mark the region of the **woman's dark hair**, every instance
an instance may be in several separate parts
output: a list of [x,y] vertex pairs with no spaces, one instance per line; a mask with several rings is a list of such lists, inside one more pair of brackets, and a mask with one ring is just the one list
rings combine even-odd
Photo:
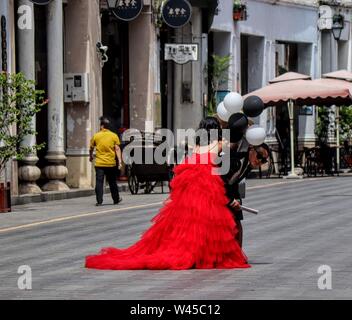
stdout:
[[201,121],[197,132],[196,143],[199,146],[205,146],[211,144],[214,140],[221,141],[222,139],[222,132],[221,125],[218,119],[214,117],[207,117]]

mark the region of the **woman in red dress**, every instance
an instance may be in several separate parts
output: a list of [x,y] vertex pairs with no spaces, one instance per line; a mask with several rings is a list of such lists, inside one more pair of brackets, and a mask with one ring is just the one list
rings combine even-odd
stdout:
[[238,244],[234,239],[237,232],[236,225],[231,212],[227,206],[229,201],[226,196],[224,184],[220,175],[213,175],[216,168],[214,161],[221,149],[222,140],[220,134],[218,139],[211,141],[210,130],[221,130],[217,119],[209,117],[201,122],[200,129],[205,129],[209,142],[204,145],[200,144],[193,155],[175,168],[175,177],[171,183],[171,195],[160,212],[153,220],[153,226],[145,232],[141,239],[129,248],[125,249],[106,248],[102,250],[100,254],[86,257],[86,267],[94,269],[115,270],[140,270],[144,269],[157,270],[213,269],[248,268],[247,258]]

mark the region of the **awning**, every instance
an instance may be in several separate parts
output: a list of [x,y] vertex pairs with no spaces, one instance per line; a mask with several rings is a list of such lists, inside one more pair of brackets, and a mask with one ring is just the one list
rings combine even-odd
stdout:
[[324,78],[338,79],[352,82],[352,73],[346,70],[341,70],[337,71],[329,73],[323,75],[323,79]]
[[345,86],[329,85],[331,84],[310,80],[293,80],[274,83],[252,92],[245,96],[244,98],[254,95],[261,98],[266,106],[286,106],[288,101],[293,100],[297,106],[310,105],[341,105],[351,103],[351,91]]
[[298,73],[292,72],[288,72],[275,78],[273,80],[269,81],[270,84],[274,83],[290,81],[295,80],[310,80],[311,78],[310,76]]

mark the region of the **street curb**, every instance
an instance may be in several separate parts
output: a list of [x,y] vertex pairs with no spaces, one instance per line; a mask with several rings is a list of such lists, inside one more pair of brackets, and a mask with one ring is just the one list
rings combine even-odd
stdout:
[[[92,188],[88,189],[81,189],[71,190],[63,192],[43,192],[40,194],[35,195],[31,195],[13,196],[11,200],[13,206],[30,204],[33,203],[49,202],[50,201],[65,200],[77,198],[90,197],[95,195],[95,190]],[[129,190],[127,184],[119,184],[119,192],[126,192]],[[109,194],[109,188],[106,188],[105,192]]]

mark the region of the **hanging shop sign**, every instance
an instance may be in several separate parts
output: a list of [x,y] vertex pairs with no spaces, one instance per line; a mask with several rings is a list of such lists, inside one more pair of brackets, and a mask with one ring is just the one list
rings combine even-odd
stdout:
[[131,21],[135,19],[139,16],[142,11],[143,7],[143,0],[116,0],[116,4],[114,8],[111,8],[112,13],[119,19],[125,21]]
[[52,0],[30,0],[31,2],[37,5],[45,5],[49,4]]
[[323,5],[319,7],[319,11],[318,28],[320,30],[330,30],[332,29],[333,21],[333,17],[334,13],[332,8],[330,6],[326,5]]
[[165,60],[167,61],[171,60],[177,63],[178,64],[183,64],[187,63],[191,61],[198,61],[198,44],[166,44],[165,47]]
[[179,28],[187,24],[190,20],[192,16],[192,7],[190,3],[186,0],[168,0],[164,2],[162,9],[162,16],[165,23],[169,26],[173,28]]

